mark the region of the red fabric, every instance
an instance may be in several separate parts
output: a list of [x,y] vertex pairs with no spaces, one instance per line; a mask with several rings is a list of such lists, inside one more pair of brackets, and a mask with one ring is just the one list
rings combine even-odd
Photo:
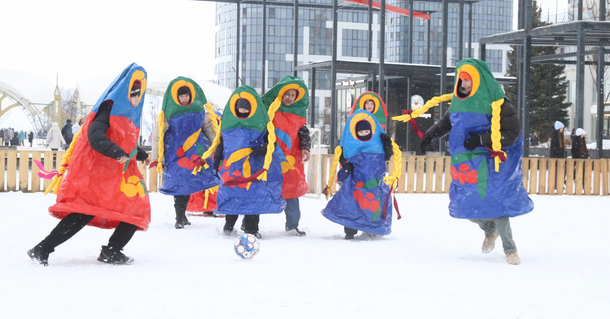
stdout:
[[302,151],[299,141],[298,134],[298,130],[305,125],[307,119],[293,114],[282,112],[276,112],[273,122],[275,128],[280,130],[290,136],[291,149],[288,149],[288,146],[277,137],[277,141],[281,148],[285,156],[287,161],[291,161],[290,157],[294,158],[294,163],[291,165],[295,168],[287,170],[287,163],[282,163],[283,183],[282,196],[287,199],[297,198],[307,193],[309,189],[305,176],[304,169]]
[[[414,118],[411,118],[411,120],[409,122],[411,126],[411,127],[418,136],[422,139],[423,139],[424,135],[424,133],[419,130],[416,123]],[[403,110],[403,114],[412,114],[413,110]]]
[[[142,181],[142,177],[137,165],[135,156],[130,159],[127,169],[123,174],[124,164],[120,164],[114,159],[105,156],[92,149],[88,141],[88,129],[96,114],[91,112],[84,124],[79,137],[67,172],[61,184],[57,197],[57,203],[49,208],[50,215],[62,219],[70,213],[75,212],[96,216],[88,225],[106,229],[116,228],[120,221],[139,226],[139,230],[147,230],[150,222],[151,212],[149,198]],[[107,132],[108,138],[119,146],[129,155],[135,147],[140,129],[133,124],[127,117],[110,116],[110,127]],[[120,189],[124,181],[126,185],[124,189],[144,191],[143,196],[136,192],[134,196],[128,196],[126,192]],[[128,182],[132,176],[132,183]]]
[[493,151],[493,149],[486,147],[491,153],[490,155],[493,159],[493,157],[498,157],[500,158],[502,162],[506,162],[507,158],[505,153],[501,151]]
[[205,200],[205,191],[201,191],[191,195],[188,204],[187,208],[187,212],[210,212],[214,211],[217,207],[216,202],[217,192],[209,195],[208,198],[207,208],[204,208]]

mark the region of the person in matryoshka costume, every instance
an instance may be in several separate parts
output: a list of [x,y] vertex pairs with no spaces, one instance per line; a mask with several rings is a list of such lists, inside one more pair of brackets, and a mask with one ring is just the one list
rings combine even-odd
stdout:
[[[494,249],[497,236],[501,237],[507,262],[514,265],[520,264],[520,260],[512,234],[509,218],[525,214],[533,210],[533,203],[523,186],[521,164],[523,140],[516,111],[506,98],[504,93],[485,62],[475,59],[466,59],[457,64],[454,91],[450,96],[451,104],[449,109],[442,118],[426,132],[421,143],[422,151],[434,140],[449,133],[449,151],[451,155],[451,172],[452,182],[449,190],[450,202],[449,207],[450,215],[455,218],[469,219],[486,232],[482,248],[483,253],[489,253]],[[427,102],[422,108],[423,112],[438,102]]]
[[309,189],[305,176],[303,162],[309,161],[310,155],[311,140],[306,123],[306,114],[309,103],[308,89],[303,80],[297,77],[286,76],[261,98],[267,108],[275,108],[274,103],[279,104],[279,108],[275,114],[273,121],[278,143],[287,160],[282,163],[283,181],[282,195],[286,200],[286,207],[285,211],[286,217],[285,231],[290,235],[297,236],[306,236],[305,232],[298,229],[301,214],[299,202],[299,197],[307,193]]
[[[197,83],[190,78],[178,77],[170,82],[164,97],[162,109],[159,115],[158,126],[153,133],[152,158],[163,164],[157,166],[157,172],[163,172],[163,183],[159,189],[161,193],[174,196],[174,204],[176,215],[175,229],[182,229],[187,225],[191,225],[186,216],[186,211],[191,195],[219,185],[220,180],[214,171],[210,167],[213,163],[211,159],[207,159],[207,169],[201,167],[205,164],[200,158],[209,148],[216,135],[213,123],[217,123],[211,105],[207,101],[203,91]],[[214,122],[206,113],[206,106],[214,115]],[[194,168],[203,168],[194,175],[193,173]]]
[[53,190],[57,195],[57,203],[49,208],[50,214],[61,220],[48,236],[27,253],[37,263],[47,265],[49,255],[58,246],[76,234],[86,225],[107,229],[115,229],[107,246],[103,246],[97,261],[113,264],[129,264],[134,260],[121,252],[137,230],[147,231],[150,221],[150,206],[148,193],[135,160],[143,161],[147,165],[151,161],[145,151],[136,146],[140,130],[140,122],[147,79],[145,70],[133,62],[112,83],[101,96],[86,119],[80,131],[74,137],[70,147],[62,158],[61,166],[47,191]]
[[374,115],[374,116],[380,124],[385,131],[386,123],[386,119],[388,115],[387,109],[385,104],[382,98],[375,92],[370,91],[366,91],[361,94],[356,100],[352,106],[349,116],[355,113],[355,111],[362,109],[367,111]]
[[244,232],[261,237],[258,226],[259,220],[259,214],[280,213],[285,209],[286,201],[281,197],[282,187],[282,176],[281,163],[284,158],[280,148],[276,146],[275,128],[272,123],[275,110],[270,109],[268,113],[260,97],[252,87],[245,85],[234,90],[224,109],[220,130],[209,151],[202,156],[206,160],[214,151],[214,169],[220,173],[222,183],[217,193],[217,208],[214,213],[226,215],[226,221],[222,231],[227,235],[231,235],[239,214],[244,216]]
[[[391,233],[392,215],[392,202],[390,198],[390,194],[401,171],[401,155],[398,147],[387,135],[377,120],[370,112],[363,110],[357,110],[353,115],[349,117],[346,123],[339,146],[335,150],[335,158],[332,167],[328,185],[324,192],[327,196],[332,195],[334,176],[336,170],[337,162],[341,161],[342,169],[338,179],[342,186],[322,211],[323,216],[332,221],[344,226],[345,239],[353,239],[358,230],[375,235],[387,235]],[[386,161],[390,159],[395,154],[393,176],[385,177],[386,167]]]

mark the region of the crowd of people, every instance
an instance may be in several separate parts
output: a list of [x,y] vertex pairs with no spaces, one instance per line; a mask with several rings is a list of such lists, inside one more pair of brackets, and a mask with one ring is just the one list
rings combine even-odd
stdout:
[[[197,82],[181,76],[170,82],[167,88],[154,137],[155,148],[151,157],[138,146],[139,125],[146,88],[146,71],[134,62],[109,86],[87,117],[79,118],[73,127],[69,119],[61,131],[57,122],[53,124],[46,141],[53,150],[65,145],[67,150],[47,191],[57,194],[57,202],[49,208],[50,215],[60,219],[56,227],[27,253],[37,263],[48,265],[49,254],[87,225],[114,230],[107,244],[103,246],[97,261],[120,265],[129,264],[134,260],[121,252],[138,230],[147,231],[151,218],[151,209],[148,194],[136,162],[140,161],[164,175],[160,193],[174,197],[175,228],[181,230],[190,224],[185,211],[203,212],[204,216],[226,218],[221,234],[234,237],[237,220],[242,214],[241,230],[260,239],[260,214],[286,213],[285,232],[287,236],[305,237],[306,233],[299,229],[301,214],[299,200],[308,190],[303,163],[309,159],[311,143],[306,123],[309,91],[304,81],[298,77],[286,76],[261,97],[254,88],[243,84],[232,93],[221,114],[215,113]],[[509,103],[485,62],[467,58],[457,65],[455,92],[431,100],[418,110],[392,119],[407,121],[424,113],[438,102],[451,100],[451,109],[422,137],[421,148],[426,149],[433,139],[449,134],[452,162],[449,212],[452,217],[471,220],[484,231],[483,254],[492,251],[497,237],[501,237],[507,262],[517,266],[520,261],[508,218],[532,212],[533,204],[523,186],[520,166],[523,140],[515,110]],[[330,200],[321,212],[325,218],[343,227],[346,240],[353,240],[358,231],[369,237],[390,235],[394,210],[400,219],[396,198],[392,206],[392,192],[401,173],[401,151],[385,130],[387,111],[383,99],[376,92],[364,92],[355,100],[335,155],[328,184],[324,192]],[[387,175],[386,161],[394,158],[394,171]],[[334,195],[335,173],[341,163],[337,178],[340,188]]]
[[33,143],[34,137],[34,132],[32,131],[26,132],[22,130],[18,132],[13,128],[10,127],[6,128],[0,128],[0,145],[9,146],[25,146],[26,138],[31,148]]

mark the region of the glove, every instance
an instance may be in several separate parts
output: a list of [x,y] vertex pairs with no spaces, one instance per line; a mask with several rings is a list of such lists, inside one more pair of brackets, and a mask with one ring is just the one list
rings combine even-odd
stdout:
[[464,147],[469,150],[472,150],[479,146],[483,146],[482,140],[480,135],[475,133],[469,132],[469,136],[464,142]]
[[387,161],[391,158],[393,154],[392,143],[392,139],[386,134],[381,134],[380,136],[384,150],[385,155],[384,157],[385,161]]
[[265,155],[267,148],[267,143],[266,143],[261,146],[254,148],[251,154],[254,156],[260,156]]
[[425,153],[428,147],[431,143],[433,139],[431,136],[427,135],[426,134],[420,143],[420,149],[422,153]]
[[352,173],[354,168],[352,163],[348,161],[342,163],[342,169],[343,169],[345,173],[350,174]]
[[158,162],[157,161],[153,161],[149,166],[149,168],[152,168],[157,166]]

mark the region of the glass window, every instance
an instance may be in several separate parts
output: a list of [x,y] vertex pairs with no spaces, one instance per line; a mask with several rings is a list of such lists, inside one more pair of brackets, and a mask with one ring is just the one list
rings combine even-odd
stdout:
[[275,8],[269,8],[269,18],[275,18]]

